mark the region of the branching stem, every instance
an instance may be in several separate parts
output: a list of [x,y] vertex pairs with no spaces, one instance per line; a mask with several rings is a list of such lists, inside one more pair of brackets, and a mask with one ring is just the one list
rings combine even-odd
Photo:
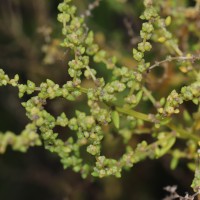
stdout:
[[148,68],[148,72],[149,71],[155,68],[156,67],[157,67],[164,63],[174,61],[179,61],[177,60],[181,61],[185,61],[187,60],[193,62],[197,60],[200,60],[200,56],[178,56],[174,57],[171,57],[167,58],[164,60],[155,62],[155,64],[154,64]]

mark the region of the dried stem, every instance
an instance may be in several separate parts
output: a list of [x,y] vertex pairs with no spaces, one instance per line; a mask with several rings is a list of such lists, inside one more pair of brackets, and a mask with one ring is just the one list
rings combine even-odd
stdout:
[[148,72],[149,71],[155,68],[156,67],[157,67],[164,63],[174,61],[189,61],[193,62],[197,60],[200,60],[200,56],[196,56],[192,55],[194,56],[183,56],[169,57],[164,60],[155,62],[156,63],[152,65],[148,68]]
[[82,17],[87,17],[91,16],[91,12],[97,7],[99,6],[101,0],[95,0],[93,3],[89,4],[87,9],[84,13],[83,15],[82,13]]

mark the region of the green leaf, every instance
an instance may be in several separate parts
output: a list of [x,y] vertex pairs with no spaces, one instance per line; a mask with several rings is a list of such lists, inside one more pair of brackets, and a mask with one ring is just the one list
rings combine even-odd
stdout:
[[137,105],[139,103],[143,95],[143,91],[141,91],[143,90],[139,91],[136,95]]
[[120,122],[119,119],[119,113],[116,111],[112,111],[111,116],[113,122],[116,128],[119,129]]
[[168,139],[166,140],[168,141],[163,140],[163,144],[160,145],[163,147],[159,148],[159,150],[155,153],[157,153],[156,158],[162,157],[164,155],[169,151],[174,144],[176,140],[176,137],[172,137]]
[[178,165],[179,159],[177,157],[173,157],[170,164],[170,168],[173,170],[176,169],[177,165]]

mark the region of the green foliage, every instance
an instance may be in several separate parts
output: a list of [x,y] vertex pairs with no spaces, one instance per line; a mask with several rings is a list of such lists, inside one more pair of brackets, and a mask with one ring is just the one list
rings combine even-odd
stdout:
[[[180,158],[187,158],[191,161],[195,159],[200,139],[199,133],[200,87],[200,72],[196,65],[196,61],[200,59],[194,52],[190,52],[189,49],[181,50],[176,34],[167,28],[177,21],[170,16],[162,17],[160,13],[160,1],[144,1],[144,12],[140,17],[143,21],[140,32],[140,43],[131,51],[138,67],[122,66],[115,56],[111,57],[109,53],[101,48],[95,40],[95,33],[87,27],[86,20],[89,14],[79,16],[77,7],[69,0],[64,0],[58,7],[59,12],[57,20],[62,24],[62,33],[64,38],[61,46],[69,51],[74,56],[67,64],[68,73],[71,79],[61,86],[48,79],[37,86],[34,82],[28,80],[26,84],[21,84],[19,76],[15,75],[13,79],[9,78],[1,68],[0,73],[0,86],[10,85],[18,88],[20,98],[27,94],[28,100],[22,103],[30,122],[19,136],[9,132],[0,134],[0,153],[4,153],[9,144],[14,150],[25,152],[31,146],[43,145],[45,149],[59,156],[64,168],[71,168],[76,172],[80,172],[85,179],[89,174],[100,178],[111,175],[120,177],[122,170],[131,168],[134,164],[147,158],[156,159],[168,154],[172,156],[171,168],[175,169]],[[173,62],[182,63],[181,72],[190,80],[178,90],[173,89],[168,96],[157,97],[148,86],[148,77],[156,67]],[[68,118],[67,113],[62,112],[59,116],[55,117],[46,110],[45,106],[49,99],[63,98],[67,101],[77,101],[82,96],[87,97],[88,114],[76,109],[74,117]],[[108,157],[102,153],[103,142],[106,137],[106,127],[110,135],[117,131],[117,137],[122,137],[125,147],[125,152],[120,158],[116,159]],[[136,132],[151,134],[154,142],[142,141],[134,147],[130,142]],[[75,132],[73,136],[63,141],[53,129],[57,126],[66,127]],[[160,61],[150,61],[146,55],[150,52],[154,53],[153,49],[157,44],[164,53],[164,59]],[[106,67],[107,71],[112,75],[110,79],[106,80],[98,75],[97,70],[98,63],[103,63]],[[198,106],[198,113],[190,113],[184,105],[185,101],[191,101]],[[185,140],[185,150],[177,149],[175,143],[180,140]],[[199,187],[199,178],[196,177],[191,187],[195,188]],[[100,1],[96,1],[89,8],[90,13]],[[142,109],[150,103],[153,105],[154,109]],[[82,155],[82,151],[88,152],[89,161]],[[90,86],[84,86],[84,80],[90,80]],[[182,113],[184,119],[179,119]],[[186,21],[183,15],[182,20]],[[160,51],[160,57],[163,57]],[[195,174],[199,176],[199,172]]]

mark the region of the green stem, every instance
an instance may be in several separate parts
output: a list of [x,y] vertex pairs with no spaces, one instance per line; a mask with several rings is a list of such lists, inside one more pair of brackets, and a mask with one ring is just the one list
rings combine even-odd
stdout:
[[116,110],[121,113],[129,115],[139,119],[141,119],[145,121],[152,122],[152,121],[149,117],[149,116],[143,113],[138,112],[133,110],[131,110],[124,108],[120,107],[116,107]]
[[[77,86],[76,89],[78,89],[83,93],[87,94],[88,90],[88,89],[83,87]],[[74,89],[75,88],[71,88],[73,92]]]
[[183,129],[174,125],[175,124],[170,123],[166,125],[172,130],[180,134],[178,135],[177,136],[177,137],[186,139],[187,138],[195,141],[198,142],[200,141],[200,138],[197,136],[187,131],[186,131]]
[[95,83],[96,79],[96,78],[89,66],[86,66],[86,69],[89,71],[92,78]]
[[142,89],[144,92],[146,96],[147,96],[154,106],[156,106],[156,102],[157,103],[155,99],[151,93],[143,86]]

